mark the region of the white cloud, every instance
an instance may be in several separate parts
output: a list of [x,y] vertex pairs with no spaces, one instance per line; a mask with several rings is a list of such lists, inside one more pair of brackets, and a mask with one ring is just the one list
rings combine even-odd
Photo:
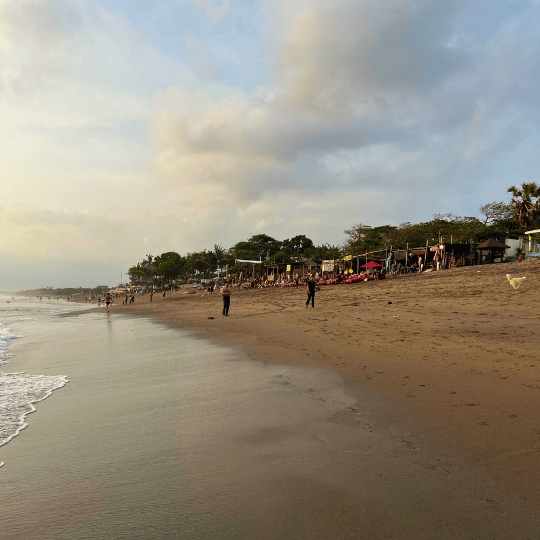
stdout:
[[22,255],[30,253],[38,257],[59,257],[67,259],[79,258],[88,260],[98,256],[106,256],[108,250],[114,249],[116,242],[121,239],[125,243],[126,237],[121,235],[119,224],[96,216],[91,216],[82,212],[72,212],[64,210],[44,210],[26,205],[16,205],[12,210],[0,209],[2,220],[2,236],[0,240],[0,252],[4,252]]
[[207,17],[211,22],[216,23],[220,21],[224,17],[227,12],[229,8],[229,2],[230,1],[226,0],[219,5],[215,4],[209,0],[195,0],[195,4],[200,8],[204,10]]
[[3,203],[28,203],[53,208],[60,205],[75,209],[84,206],[105,213],[104,202],[109,198],[114,206],[129,198],[131,208],[137,208],[145,198],[142,192],[154,189],[156,183],[150,178],[148,164],[152,152],[149,124],[153,103],[149,96],[146,76],[159,86],[165,81],[187,73],[184,67],[173,64],[155,51],[123,21],[103,10],[97,13],[83,11],[77,2],[56,0],[37,2],[30,0],[3,1],[0,10],[0,32],[4,37],[0,55],[4,68],[0,73],[0,162],[4,166]]
[[283,30],[280,36],[275,71],[287,90],[287,97],[293,106],[325,115],[348,115],[351,110],[364,111],[390,104],[398,105],[416,94],[425,95],[449,75],[466,67],[464,58],[442,46],[448,19],[457,3],[452,1],[444,3],[427,1],[409,3],[398,0],[370,1],[342,0],[338,5],[320,0],[283,3],[277,19]]
[[[210,92],[200,86],[182,84],[171,87],[156,100],[156,153],[154,164],[172,190],[179,190],[185,220],[197,227],[209,226],[212,219],[225,214],[249,234],[267,229],[288,235],[292,226],[309,226],[314,235],[334,232],[340,239],[342,230],[358,221],[377,223],[428,219],[433,213],[469,207],[481,174],[485,158],[498,139],[487,136],[494,121],[485,109],[485,94],[490,92],[481,82],[486,71],[475,71],[464,48],[474,42],[459,28],[460,38],[449,48],[452,34],[449,22],[457,4],[426,1],[413,4],[398,1],[360,2],[345,0],[336,6],[317,0],[280,3],[281,11],[274,10],[280,30],[272,48],[275,53],[274,84],[259,88],[251,94],[216,84]],[[497,70],[493,60],[483,70]],[[440,208],[446,202],[457,205],[453,208]]]
[[[374,225],[427,219],[435,212],[451,211],[471,215],[485,199],[486,189],[504,195],[506,183],[519,183],[518,173],[534,182],[538,144],[538,86],[540,67],[534,15],[530,10],[507,15],[495,4],[493,16],[482,26],[468,12],[460,19],[460,2],[381,0],[321,0],[273,1],[253,5],[205,0],[160,3],[147,9],[147,21],[138,12],[123,15],[118,3],[96,10],[95,3],[66,0],[0,0],[0,154],[5,236],[0,241],[0,249],[82,259],[91,251],[101,258],[117,248],[133,262],[148,252],[200,250],[219,242],[227,247],[260,231],[281,238],[304,233],[318,242],[340,243],[345,229],[360,221]],[[257,28],[247,40],[233,22],[242,17],[242,28]],[[168,19],[157,37],[150,32],[159,17]],[[263,34],[269,57],[259,57]],[[231,25],[202,23],[203,11],[211,23],[227,20]]]

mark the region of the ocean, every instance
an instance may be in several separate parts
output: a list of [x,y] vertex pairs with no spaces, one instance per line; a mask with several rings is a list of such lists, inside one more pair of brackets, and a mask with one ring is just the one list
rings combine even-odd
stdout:
[[[50,396],[53,391],[64,386],[68,381],[67,376],[41,375],[30,375],[23,372],[8,373],[0,371],[0,446],[4,445],[21,432],[27,425],[25,420],[27,415],[35,411],[35,404]],[[81,310],[81,305],[71,303],[64,299],[40,301],[38,297],[0,296],[0,367],[9,363],[12,355],[8,350],[9,343],[27,333],[31,335],[39,332],[38,321],[45,319],[51,315]],[[13,327],[18,328],[18,335],[14,333]],[[4,463],[0,461],[0,467]]]
[[345,381],[331,371],[251,362],[241,351],[137,317],[102,312],[72,313],[88,306],[46,299],[41,301],[0,299],[2,358],[0,427],[4,443],[0,448],[0,516],[2,540],[55,538],[72,540],[153,539],[370,539],[521,539],[538,537],[539,512],[461,460],[447,455],[395,421],[393,405],[366,389]]

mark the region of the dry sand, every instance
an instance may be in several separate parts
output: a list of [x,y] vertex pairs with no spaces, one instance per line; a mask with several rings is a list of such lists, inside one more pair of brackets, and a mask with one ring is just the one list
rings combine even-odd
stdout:
[[[523,498],[540,507],[540,335],[537,322],[540,299],[540,261],[461,268],[428,274],[399,276],[383,281],[324,287],[316,294],[315,309],[305,308],[306,288],[272,288],[244,291],[233,290],[229,317],[221,316],[221,295],[201,292],[187,296],[188,287],[167,295],[137,297],[135,305],[114,304],[112,312],[150,316],[163,323],[200,332],[209,338],[242,348],[256,361],[294,365],[328,367],[353,384],[364,385],[393,402],[396,418],[416,434],[439,445],[442,451],[447,451],[486,471],[493,480],[506,486]],[[507,272],[515,277],[526,276],[527,280],[517,291],[506,280]]]

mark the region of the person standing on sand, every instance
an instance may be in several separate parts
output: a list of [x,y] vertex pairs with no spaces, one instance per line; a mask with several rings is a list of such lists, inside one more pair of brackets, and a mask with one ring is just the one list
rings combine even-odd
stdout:
[[310,300],[312,304],[312,308],[314,308],[315,286],[315,282],[314,282],[312,277],[310,276],[308,280],[306,285],[307,291],[307,295],[308,295],[306,303],[306,308],[308,308]]
[[229,306],[230,308],[230,302],[231,290],[229,286],[229,282],[227,281],[226,280],[224,286],[221,291],[221,295],[223,296],[223,310],[222,314],[225,316],[228,316]]
[[151,290],[149,294],[150,298],[150,302],[152,302],[153,294],[153,290]]
[[108,292],[105,298],[106,311],[107,313],[110,311],[109,306],[112,302],[112,298],[110,294]]

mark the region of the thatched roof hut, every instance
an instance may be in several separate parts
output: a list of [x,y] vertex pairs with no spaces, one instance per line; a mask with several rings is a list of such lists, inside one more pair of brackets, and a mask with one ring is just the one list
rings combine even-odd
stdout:
[[478,245],[475,249],[479,254],[480,262],[482,261],[483,252],[488,251],[488,261],[493,262],[496,258],[500,258],[502,263],[504,255],[506,249],[510,249],[510,247],[503,243],[495,239],[489,239],[484,242]]

